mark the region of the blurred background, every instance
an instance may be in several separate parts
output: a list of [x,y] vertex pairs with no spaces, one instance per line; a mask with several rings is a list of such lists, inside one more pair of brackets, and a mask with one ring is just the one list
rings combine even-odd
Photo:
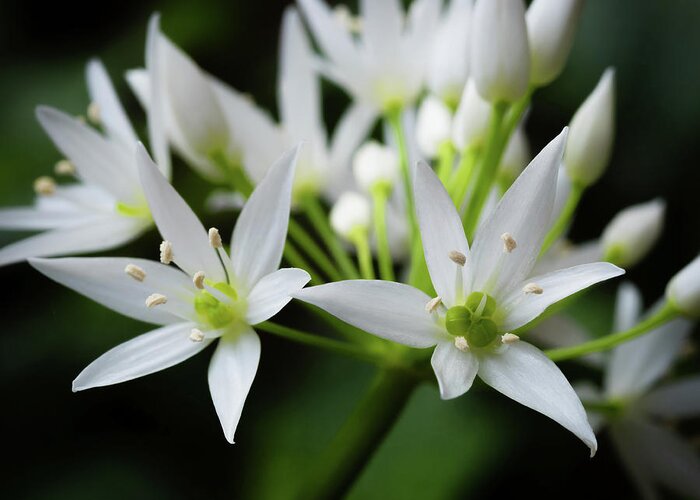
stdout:
[[[224,440],[208,392],[206,377],[209,351],[164,372],[113,387],[72,394],[70,382],[81,369],[107,349],[146,330],[148,326],[120,316],[50,282],[23,263],[0,269],[3,295],[0,305],[0,381],[4,435],[0,495],[9,499],[284,498],[304,477],[310,464],[354,406],[372,376],[372,368],[331,354],[307,350],[264,335],[261,364],[232,447]],[[661,196],[669,202],[664,236],[650,256],[626,276],[642,288],[648,305],[662,295],[667,280],[700,250],[699,176],[700,72],[700,1],[588,0],[567,69],[556,82],[536,94],[527,129],[536,152],[565,125],[607,66],[616,66],[618,82],[618,125],[615,154],[607,175],[585,195],[571,234],[575,242],[597,237],[613,215],[626,206]],[[205,69],[252,96],[274,114],[278,31],[286,1],[104,2],[97,3],[0,1],[0,206],[31,204],[33,178],[49,173],[60,156],[33,118],[36,104],[49,104],[75,114],[84,114],[88,101],[83,77],[86,60],[97,55],[105,62],[133,121],[144,131],[144,115],[121,77],[127,69],[143,65],[146,23],[153,10],[162,12],[162,29]],[[542,498],[637,497],[604,433],[600,438],[600,453],[591,461],[584,446],[558,425],[492,391],[478,388],[456,401],[441,402],[434,386],[418,389],[404,414],[351,492],[350,498],[497,498],[532,491]],[[575,304],[574,314],[599,334],[608,332],[615,284],[607,284]],[[177,162],[173,182],[200,214],[208,186]],[[109,253],[156,258],[159,239],[154,231],[128,247]],[[329,124],[335,121],[348,100],[338,89],[324,86]],[[697,370],[699,356],[690,350],[675,370]],[[306,319],[297,306],[288,307],[281,322],[298,323]],[[232,230],[232,217],[207,216],[205,224]],[[561,366],[571,379],[597,375],[571,364]],[[700,438],[698,421],[681,429],[689,436]],[[17,239],[21,234],[0,233],[0,246]]]

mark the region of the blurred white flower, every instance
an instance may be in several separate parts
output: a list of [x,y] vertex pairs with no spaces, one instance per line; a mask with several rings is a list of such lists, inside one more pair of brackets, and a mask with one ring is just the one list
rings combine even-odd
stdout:
[[391,189],[399,178],[399,159],[395,150],[381,144],[376,141],[369,141],[361,146],[355,153],[353,159],[353,172],[358,185],[366,192],[370,192],[379,184]]
[[527,165],[532,157],[529,143],[523,126],[521,124],[514,132],[511,136],[501,159],[498,171],[508,186],[513,182]]
[[450,140],[452,120],[452,115],[450,110],[444,102],[434,95],[430,95],[423,99],[418,109],[416,120],[416,143],[420,152],[428,158],[433,158],[437,156],[439,149],[445,142]]
[[347,240],[351,239],[354,232],[359,230],[364,231],[368,231],[371,223],[371,208],[369,200],[364,196],[356,192],[348,191],[341,195],[331,209],[330,214],[330,224],[334,231]]
[[660,237],[663,227],[665,208],[665,202],[660,199],[655,199],[648,202],[631,206],[621,211],[608,223],[601,237],[605,259],[625,268],[633,266],[646,256]]
[[470,79],[465,86],[452,125],[452,138],[453,142],[458,149],[462,151],[471,146],[476,146],[480,145],[486,135],[491,109],[489,103],[482,98],[477,91],[474,81]]
[[700,317],[700,254],[676,274],[670,281],[666,289],[666,297],[679,311],[686,315],[693,317]]

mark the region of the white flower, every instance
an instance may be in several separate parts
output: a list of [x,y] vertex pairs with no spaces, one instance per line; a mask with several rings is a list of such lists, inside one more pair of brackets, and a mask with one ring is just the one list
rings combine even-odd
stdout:
[[482,142],[485,136],[491,111],[491,106],[478,93],[473,79],[470,79],[465,86],[458,108],[453,121],[452,130],[452,139],[456,147],[462,150],[468,147],[478,145]]
[[322,73],[343,88],[357,101],[371,106],[378,111],[388,111],[411,104],[422,90],[427,70],[434,33],[439,21],[440,2],[435,0],[416,0],[405,15],[398,0],[360,0],[361,31],[356,37],[341,19],[321,0],[299,0],[300,6],[308,22],[315,39],[326,57],[321,63]]
[[692,261],[677,273],[670,281],[666,289],[666,296],[671,303],[682,313],[692,317],[700,317],[700,254]]
[[330,223],[333,230],[345,239],[351,239],[354,232],[358,230],[366,231],[369,229],[371,221],[371,210],[369,200],[364,196],[358,193],[349,191],[342,194],[331,209],[330,216]]
[[539,86],[545,85],[555,79],[561,72],[565,64],[573,42],[579,18],[583,8],[584,0],[534,0],[528,9],[526,16],[530,54],[531,71],[530,78],[532,83]]
[[451,112],[445,103],[434,95],[429,95],[422,101],[417,113],[416,120],[416,142],[419,149],[422,154],[429,158],[435,158],[441,145],[450,140],[452,120]]
[[[107,250],[127,243],[146,231],[153,223],[139,182],[134,153],[138,139],[120,103],[106,71],[98,60],[88,62],[86,73],[93,118],[99,118],[103,134],[82,121],[56,109],[42,106],[37,109],[37,118],[44,129],[67,159],[58,163],[56,169],[58,175],[74,175],[78,182],[69,184],[56,184],[50,177],[41,177],[34,183],[38,196],[33,208],[16,207],[0,210],[0,229],[45,231],[39,234],[6,246],[0,250],[0,266],[32,258]],[[164,140],[159,131],[152,128],[150,145],[157,150]],[[160,164],[165,175],[169,175],[168,164]]]
[[607,225],[602,235],[602,241],[603,251],[606,259],[626,268],[636,264],[647,255],[660,236],[662,231],[665,208],[665,202],[659,198],[648,202],[628,207],[617,214]]
[[371,141],[362,145],[355,153],[353,159],[353,172],[358,185],[364,190],[369,192],[378,184],[382,184],[389,187],[393,186],[398,179],[399,175],[399,159],[394,149],[385,146],[375,141]]
[[597,86],[575,113],[570,124],[570,137],[564,157],[564,163],[572,180],[584,186],[588,186],[594,183],[602,174],[609,163],[612,152],[614,136],[615,77],[613,69],[608,68],[603,74]]
[[511,398],[552,418],[579,437],[595,452],[596,441],[579,400],[563,374],[541,351],[509,333],[536,318],[549,306],[591,285],[625,272],[611,264],[595,263],[536,276],[530,275],[546,233],[554,199],[557,173],[566,135],[565,131],[537,156],[506,193],[496,208],[478,229],[471,251],[464,233],[461,220],[450,198],[430,167],[423,163],[418,168],[415,185],[416,207],[427,266],[439,301],[408,285],[383,281],[346,281],[313,287],[296,293],[295,297],[320,307],[345,321],[380,337],[418,348],[436,346],[431,362],[444,399],[453,398],[468,392],[477,373],[484,382]]
[[285,241],[289,214],[292,181],[298,150],[286,154],[272,168],[250,197],[239,217],[231,241],[231,257],[223,250],[217,229],[206,231],[196,216],[149,159],[142,147],[137,153],[140,177],[154,218],[165,243],[161,247],[161,259],[165,262],[173,261],[180,269],[142,259],[104,258],[31,259],[32,265],[51,278],[118,312],[139,320],[163,326],[117,346],[100,357],[82,371],[73,383],[73,391],[119,383],[155,372],[183,361],[219,340],[209,367],[209,385],[213,401],[227,440],[232,443],[245,399],[255,376],[260,354],[259,338],[251,326],[270,318],[289,302],[291,293],[301,289],[309,280],[309,275],[301,269],[278,269]]
[[486,100],[493,103],[501,101],[510,102],[516,101],[525,95],[528,87],[530,75],[530,62],[524,4],[522,0],[477,0],[474,11],[472,24],[473,34],[471,49],[471,75],[481,96]]

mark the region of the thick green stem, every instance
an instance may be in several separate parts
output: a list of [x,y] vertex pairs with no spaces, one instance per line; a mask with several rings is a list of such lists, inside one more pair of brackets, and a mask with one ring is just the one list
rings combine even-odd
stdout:
[[389,187],[379,184],[372,189],[373,205],[373,219],[376,238],[379,269],[381,279],[391,281],[395,281],[392,258],[388,238],[386,218],[386,210],[389,194]]
[[565,232],[569,226],[572,220],[585,188],[584,186],[578,183],[573,183],[567,199],[558,217],[550,230],[547,234],[541,248],[540,255],[544,255],[549,249]]
[[283,255],[286,261],[293,266],[307,271],[311,277],[311,285],[319,285],[325,283],[320,277],[318,273],[310,264],[290,241],[286,241]]
[[608,350],[618,345],[631,340],[677,317],[679,314],[678,310],[670,304],[668,302],[654,314],[627,331],[614,333],[594,340],[570,347],[554,349],[545,351],[548,357],[554,361],[559,361],[576,358],[596,352],[601,351]]
[[326,275],[334,281],[339,281],[344,278],[335,267],[332,261],[318,245],[315,240],[311,237],[301,225],[293,219],[289,219],[288,236],[315,261]]
[[329,447],[319,458],[315,467],[311,469],[307,485],[297,498],[307,500],[315,500],[341,498],[346,494],[398,419],[417,384],[417,379],[402,371],[385,369],[378,372],[368,392],[339,431]]
[[350,240],[355,244],[360,270],[362,278],[368,280],[375,279],[375,275],[372,261],[372,257],[367,228],[357,227],[350,236]]

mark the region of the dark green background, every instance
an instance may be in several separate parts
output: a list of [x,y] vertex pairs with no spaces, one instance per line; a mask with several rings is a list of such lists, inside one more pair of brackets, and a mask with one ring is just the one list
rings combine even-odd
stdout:
[[[316,452],[324,447],[371,378],[371,368],[333,355],[310,351],[264,335],[261,366],[245,409],[234,447],[225,443],[205,385],[209,350],[182,365],[137,381],[73,395],[69,383],[85,365],[108,348],[149,328],[115,314],[55,285],[23,264],[0,269],[3,297],[0,306],[0,377],[4,462],[0,490],[3,498],[61,499],[222,498],[282,498],[300,482]],[[578,242],[598,235],[612,215],[625,206],[662,195],[668,202],[667,226],[662,239],[650,256],[627,276],[641,286],[648,303],[659,297],[669,277],[700,250],[698,194],[700,45],[700,3],[693,1],[589,0],[568,67],[558,82],[536,94],[528,128],[535,152],[564,126],[608,65],[618,68],[618,140],[609,173],[585,196],[571,235]],[[50,171],[59,156],[34,120],[34,106],[48,103],[79,115],[88,103],[82,72],[89,57],[103,58],[135,123],[143,130],[143,115],[120,76],[128,68],[142,66],[146,23],[151,11],[161,10],[163,29],[207,70],[245,91],[274,112],[278,28],[285,2],[208,0],[196,2],[120,2],[78,3],[0,2],[0,205],[27,204],[32,200],[31,180]],[[441,402],[434,387],[419,389],[404,415],[353,491],[353,498],[492,498],[533,492],[545,498],[634,495],[604,434],[601,438],[599,455],[589,461],[586,448],[561,427],[489,390],[478,388],[456,401]],[[602,333],[607,329],[614,286],[606,285],[577,304],[578,315]],[[173,181],[194,207],[201,208],[208,186],[179,164]],[[154,232],[111,254],[157,257],[158,236]],[[347,101],[339,90],[326,86],[327,110],[331,123]],[[205,223],[231,233],[232,217],[208,216]],[[303,324],[307,317],[294,305],[285,311],[283,322]],[[697,354],[683,360],[680,370],[697,367]],[[571,379],[590,373],[564,364]],[[0,233],[0,245],[15,240],[19,234]]]

